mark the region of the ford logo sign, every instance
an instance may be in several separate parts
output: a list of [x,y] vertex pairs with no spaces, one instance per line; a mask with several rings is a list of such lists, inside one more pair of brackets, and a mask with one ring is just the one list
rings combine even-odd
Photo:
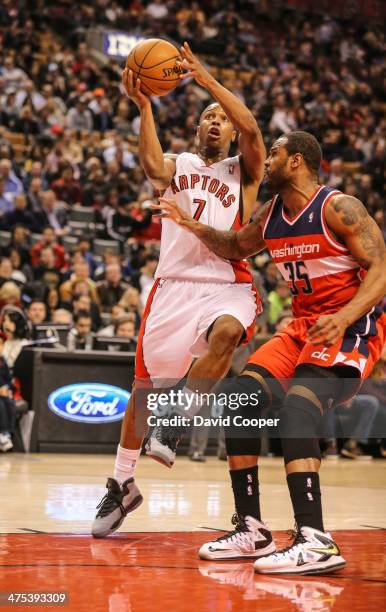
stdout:
[[52,412],[61,417],[69,420],[86,423],[106,423],[121,420],[131,394],[121,388],[105,384],[93,383],[79,383],[58,388],[48,396],[48,407]]

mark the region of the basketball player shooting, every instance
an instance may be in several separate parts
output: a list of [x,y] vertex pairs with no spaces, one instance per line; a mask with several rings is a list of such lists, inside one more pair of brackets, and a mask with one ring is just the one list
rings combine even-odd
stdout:
[[[254,566],[256,572],[280,574],[316,574],[330,572],[344,567],[345,561],[331,535],[324,531],[319,476],[321,457],[318,439],[323,411],[331,399],[338,403],[355,394],[380,357],[386,337],[386,319],[381,302],[386,292],[385,272],[386,252],[382,233],[361,202],[355,198],[318,184],[318,173],[322,150],[312,134],[298,131],[287,134],[274,143],[265,164],[265,179],[276,195],[262,207],[255,220],[240,230],[220,231],[189,217],[176,201],[162,198],[159,206],[170,219],[196,237],[220,258],[239,259],[253,255],[268,247],[271,256],[291,289],[294,321],[254,353],[240,377],[220,383],[220,390],[228,394],[259,393],[259,407],[265,408],[272,404],[281,405],[280,420],[284,461],[297,530],[293,544],[277,553],[270,529],[261,521],[257,462],[261,445],[254,429],[244,428],[242,439],[233,428],[225,428],[227,452],[236,511],[233,522],[235,530],[201,547],[199,554],[203,560],[257,558]],[[238,409],[247,418],[256,417],[256,406]]]
[[[170,219],[163,219],[160,258],[155,276],[156,280],[145,308],[138,340],[135,369],[135,387],[124,417],[115,465],[114,477],[107,480],[107,493],[100,503],[92,528],[94,537],[106,537],[120,526],[126,515],[142,503],[142,497],[134,481],[134,475],[150,413],[139,399],[139,388],[163,388],[166,381],[179,381],[188,374],[182,397],[193,397],[199,380],[200,392],[205,392],[229,370],[234,350],[240,342],[249,340],[259,310],[251,276],[241,258],[232,262],[211,252],[195,235],[187,233]],[[264,172],[265,148],[259,128],[252,114],[238,98],[217,82],[203,66],[185,43],[181,50],[183,59],[180,65],[187,71],[181,78],[192,78],[210,93],[215,101],[202,111],[197,132],[198,153],[184,153],[173,159],[163,153],[157,134],[150,98],[142,93],[140,79],[134,80],[132,71],[126,69],[123,73],[123,84],[129,97],[138,107],[140,114],[139,156],[142,167],[153,186],[168,198],[175,198],[181,210],[193,218],[221,231],[241,228],[248,222]],[[183,431],[182,427],[155,427],[146,443],[146,453],[169,467],[174,463],[176,446]],[[240,154],[229,158],[229,147],[238,138]],[[174,410],[189,420],[193,413],[182,406]],[[192,410],[200,410],[191,402]]]

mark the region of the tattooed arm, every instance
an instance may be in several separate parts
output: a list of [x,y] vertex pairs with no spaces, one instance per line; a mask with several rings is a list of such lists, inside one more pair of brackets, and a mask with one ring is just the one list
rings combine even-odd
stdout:
[[233,260],[240,260],[255,254],[263,250],[266,246],[262,236],[262,228],[267,215],[270,202],[265,203],[258,211],[255,219],[238,231],[233,230],[227,231],[217,230],[209,226],[196,221],[181,209],[174,200],[168,199],[162,197],[159,198],[160,204],[153,204],[151,208],[162,211],[161,217],[170,219],[188,231],[196,236],[212,251],[221,258]]
[[353,257],[367,273],[354,298],[339,311],[332,315],[324,315],[319,318],[317,323],[309,331],[309,338],[315,344],[323,343],[327,345],[331,345],[342,336],[346,328],[366,313],[382,299],[386,292],[386,250],[384,241],[381,231],[362,203],[358,199],[343,194],[339,194],[331,199],[326,207],[325,216],[328,227],[338,239],[344,243]]

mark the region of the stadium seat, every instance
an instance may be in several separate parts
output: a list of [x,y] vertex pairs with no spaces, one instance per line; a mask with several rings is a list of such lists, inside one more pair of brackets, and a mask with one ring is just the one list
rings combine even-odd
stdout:
[[8,246],[10,242],[11,238],[11,233],[6,231],[0,231],[0,247],[3,248]]
[[80,206],[73,206],[70,211],[69,220],[70,222],[74,221],[76,222],[80,222],[93,223],[95,219],[95,212],[92,208]]
[[120,253],[120,248],[119,244],[115,241],[108,240],[96,239],[93,243],[93,250],[94,254],[102,256],[106,250],[111,250],[113,253],[118,254]]
[[61,240],[62,246],[64,247],[65,251],[72,252],[76,247],[78,243],[78,238],[73,236],[63,236]]
[[70,229],[70,234],[73,236],[79,237],[86,233],[89,237],[94,235],[94,224],[83,221],[73,221],[69,220],[68,226]]
[[32,246],[38,242],[42,240],[42,234],[31,233],[31,246]]

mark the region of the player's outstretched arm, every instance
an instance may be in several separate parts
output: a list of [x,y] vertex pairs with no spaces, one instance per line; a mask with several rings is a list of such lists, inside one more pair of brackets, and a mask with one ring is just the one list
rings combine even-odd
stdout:
[[159,190],[166,189],[169,185],[175,172],[176,165],[174,159],[164,156],[158,137],[154,120],[151,103],[149,97],[142,93],[140,89],[140,79],[138,78],[134,81],[133,71],[126,69],[122,73],[122,82],[128,96],[137,106],[140,112],[139,156],[141,164],[148,178],[154,187]]
[[384,296],[386,292],[386,247],[381,231],[362,203],[354,197],[341,194],[332,198],[326,207],[325,217],[329,228],[346,246],[353,257],[367,273],[356,294],[352,300],[336,313],[319,317],[318,322],[309,331],[310,340],[315,344],[323,343],[330,346],[342,336],[346,328],[372,309]]
[[152,209],[163,212],[160,217],[170,219],[183,228],[193,234],[198,238],[212,251],[221,258],[233,260],[239,260],[253,255],[263,250],[266,246],[262,236],[262,227],[268,211],[269,202],[262,206],[253,222],[245,226],[239,231],[232,230],[228,231],[217,230],[207,225],[201,223],[195,220],[178,206],[174,200],[161,197],[158,204],[151,204]]
[[255,119],[251,112],[240,99],[220,84],[204,67],[190,49],[189,45],[185,42],[181,49],[183,60],[180,65],[188,71],[188,72],[179,76],[183,79],[190,77],[194,78],[198,84],[207,89],[212,96],[221,106],[229,119],[236,129],[240,132],[239,145],[243,160],[243,166],[249,178],[253,181],[260,183],[263,177],[264,171],[264,163],[266,156],[266,151],[261,132]]

